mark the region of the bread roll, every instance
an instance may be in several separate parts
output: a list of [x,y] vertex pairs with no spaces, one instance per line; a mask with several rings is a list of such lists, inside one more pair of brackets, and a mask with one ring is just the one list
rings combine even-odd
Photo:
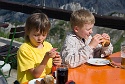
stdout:
[[104,39],[104,40],[105,41],[100,44],[104,47],[108,47],[110,44],[110,40],[108,40]]
[[43,80],[45,81],[45,84],[54,84],[54,77],[50,75],[46,75]]

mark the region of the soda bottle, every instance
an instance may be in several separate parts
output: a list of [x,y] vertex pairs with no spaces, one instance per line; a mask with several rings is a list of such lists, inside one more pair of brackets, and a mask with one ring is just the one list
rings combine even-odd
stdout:
[[[56,71],[58,66],[53,63],[52,70],[52,75],[55,79],[56,77]],[[56,53],[57,56],[59,53]],[[53,57],[53,59],[54,59],[54,58]]]
[[56,78],[55,73],[56,75],[57,64],[56,66],[53,62],[52,71],[52,75],[55,79]]

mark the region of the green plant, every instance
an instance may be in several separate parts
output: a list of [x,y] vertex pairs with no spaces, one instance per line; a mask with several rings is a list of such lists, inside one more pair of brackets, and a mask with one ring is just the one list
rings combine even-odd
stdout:
[[[113,45],[114,49],[113,52],[117,52],[121,50],[121,45],[120,47],[121,43],[121,41],[122,43],[125,39],[124,37],[120,37],[120,39]],[[123,33],[123,35],[124,35],[124,34]]]
[[8,38],[9,37],[9,33],[6,33],[0,30],[0,37]]
[[49,41],[53,46],[54,47],[58,48],[58,51],[60,51],[65,37],[66,35],[66,33],[70,27],[69,23],[65,21],[61,20],[57,20],[55,24],[50,30],[48,37],[47,36],[47,41]]

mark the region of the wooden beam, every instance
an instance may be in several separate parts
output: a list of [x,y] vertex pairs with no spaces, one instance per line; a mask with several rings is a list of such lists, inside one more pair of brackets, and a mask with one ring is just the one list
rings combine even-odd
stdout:
[[0,23],[0,27],[6,28],[10,25],[9,24],[5,23]]
[[94,25],[105,27],[107,27],[120,30],[125,30],[125,18],[123,17],[110,16],[100,15],[94,14],[96,20],[96,24]]
[[[19,3],[17,2],[7,1],[1,0],[0,3],[0,8],[3,9],[10,10],[18,12],[26,13],[27,14],[31,14],[37,11],[42,12],[48,15],[49,18],[53,18],[62,20],[69,21],[70,16],[72,12],[72,11],[65,10],[61,9],[52,8],[48,7],[38,6],[30,4]],[[125,30],[125,18],[121,17],[109,16],[94,14],[95,18],[96,21],[95,26],[107,27],[115,29],[124,30]]]

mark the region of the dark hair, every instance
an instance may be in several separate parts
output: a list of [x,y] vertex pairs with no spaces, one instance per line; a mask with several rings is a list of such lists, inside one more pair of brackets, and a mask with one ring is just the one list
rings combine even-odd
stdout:
[[49,20],[46,14],[42,13],[35,13],[33,14],[27,18],[25,26],[25,40],[28,41],[29,41],[29,36],[28,36],[32,30],[34,30],[39,31],[40,29],[40,33],[43,34],[48,34],[49,32],[50,27],[51,25]]

